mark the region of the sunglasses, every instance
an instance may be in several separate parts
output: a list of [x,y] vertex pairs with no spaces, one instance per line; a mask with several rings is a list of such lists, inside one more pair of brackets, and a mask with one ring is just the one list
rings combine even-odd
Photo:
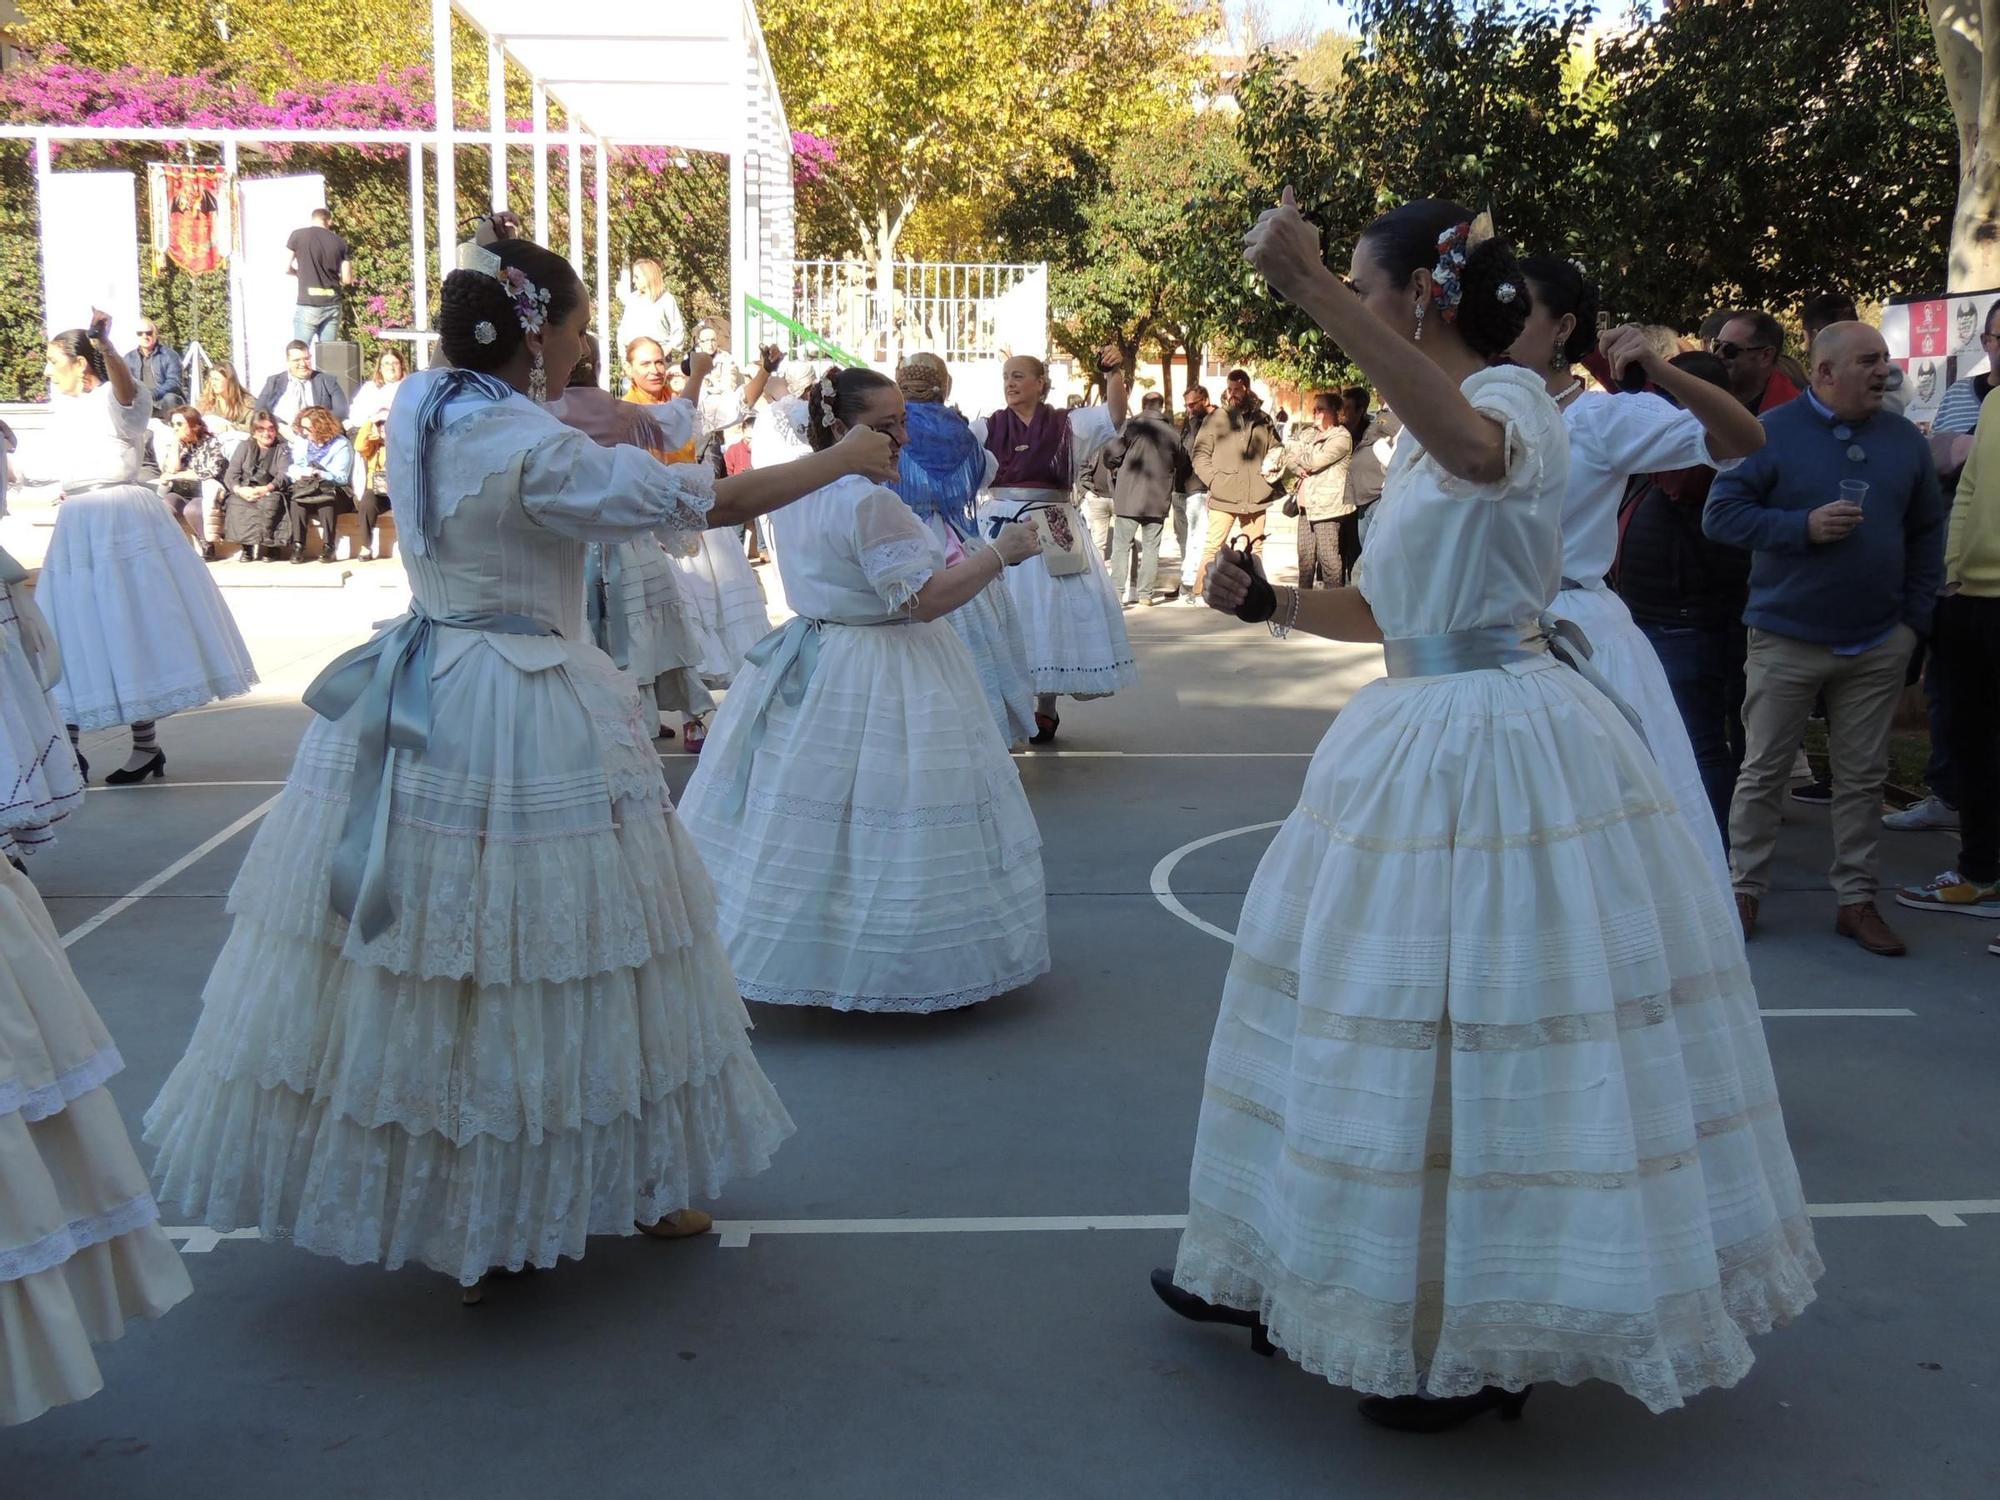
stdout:
[[1724,340],[1717,340],[1711,344],[1711,352],[1725,361],[1732,361],[1744,353],[1762,351],[1771,351],[1775,346],[1763,345],[1740,345]]

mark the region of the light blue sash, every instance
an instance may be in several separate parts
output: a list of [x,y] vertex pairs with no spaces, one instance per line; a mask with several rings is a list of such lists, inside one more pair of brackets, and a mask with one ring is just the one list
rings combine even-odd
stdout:
[[621,668],[629,668],[631,659],[631,639],[630,622],[621,602],[623,565],[622,550],[616,543],[592,543],[586,549],[586,610],[592,637]]
[[1400,638],[1383,642],[1389,678],[1428,677],[1499,668],[1547,653],[1577,672],[1612,703],[1632,727],[1643,744],[1648,744],[1641,719],[1592,663],[1593,648],[1584,632],[1573,622],[1544,613],[1519,625],[1473,629],[1430,636]]
[[356,709],[360,714],[357,754],[347,811],[332,866],[330,904],[358,928],[364,941],[374,939],[394,921],[395,913],[385,889],[386,844],[391,808],[394,757],[397,751],[420,752],[427,748],[432,722],[431,686],[437,628],[447,628],[519,635],[560,635],[554,628],[524,615],[502,613],[432,616],[413,606],[411,613],[327,665],[306,691],[303,702],[321,717],[337,722]]

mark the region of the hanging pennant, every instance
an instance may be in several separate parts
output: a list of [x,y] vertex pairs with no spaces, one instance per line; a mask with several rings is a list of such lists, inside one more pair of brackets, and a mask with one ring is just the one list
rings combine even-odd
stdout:
[[152,212],[153,246],[157,267],[165,257],[193,276],[218,270],[227,257],[230,231],[227,212],[228,180],[224,167],[212,164],[157,163],[148,165]]

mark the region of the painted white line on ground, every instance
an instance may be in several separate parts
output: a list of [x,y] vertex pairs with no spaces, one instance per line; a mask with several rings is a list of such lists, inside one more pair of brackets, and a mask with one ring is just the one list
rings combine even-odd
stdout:
[[1315,751],[1275,752],[1234,751],[1228,752],[1135,752],[1113,751],[1048,751],[1037,748],[1011,752],[1018,758],[1026,760],[1053,758],[1190,759],[1284,758],[1310,759]]
[[[713,1231],[721,1248],[741,1249],[758,1236],[827,1237],[833,1236],[1052,1233],[1099,1231],[1178,1231],[1185,1228],[1186,1214],[1124,1215],[770,1220],[716,1221]],[[1965,1215],[2000,1215],[2000,1198],[1992,1199],[1820,1204],[1808,1205],[1809,1217],[1822,1219],[1924,1218],[1940,1228],[1965,1228]],[[199,1226],[168,1226],[163,1232],[188,1254],[209,1253],[221,1242],[260,1239],[257,1230],[218,1231]]]
[[1178,864],[1188,855],[1208,846],[1236,836],[1282,827],[1280,820],[1228,829],[1185,844],[1169,852],[1154,867],[1150,876],[1150,887],[1156,899],[1172,914],[1210,936],[1233,945],[1235,934],[1200,918],[1180,902],[1171,889],[1171,877]]
[[284,780],[256,780],[168,781],[157,779],[148,782],[125,786],[91,786],[86,790],[93,795],[111,793],[121,794],[139,792],[153,793],[195,788],[226,787],[270,787],[287,785]]
[[[1156,864],[1151,873],[1150,884],[1154,896],[1168,912],[1204,933],[1232,946],[1235,942],[1235,933],[1197,916],[1174,895],[1171,885],[1174,870],[1187,855],[1226,839],[1282,827],[1281,821],[1258,823],[1224,830],[1187,843],[1171,851]],[[1760,1010],[1761,1017],[1787,1019],[1864,1018],[1914,1018],[1917,1012],[1903,1008],[1781,1008]]]
[[151,894],[180,873],[263,817],[280,798],[273,796],[242,816],[155,875],[62,937],[62,947],[72,946]]

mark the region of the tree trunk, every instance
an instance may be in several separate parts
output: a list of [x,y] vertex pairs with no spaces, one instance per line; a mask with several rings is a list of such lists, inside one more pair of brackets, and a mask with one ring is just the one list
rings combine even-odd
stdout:
[[2000,57],[1988,58],[1983,45],[1987,36],[2000,40],[2000,0],[1927,0],[1928,12],[1958,130],[1960,145],[1960,183],[1951,236],[1947,291],[1977,291],[2000,285]]

